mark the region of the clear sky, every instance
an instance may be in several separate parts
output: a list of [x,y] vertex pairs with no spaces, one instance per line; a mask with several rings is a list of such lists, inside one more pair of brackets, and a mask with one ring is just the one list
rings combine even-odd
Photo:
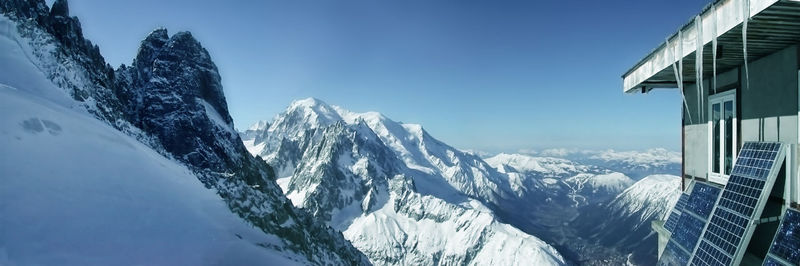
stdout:
[[152,29],[164,26],[171,34],[188,29],[209,51],[221,73],[229,107],[237,128],[246,128],[257,120],[270,119],[296,99],[315,97],[356,112],[378,111],[397,121],[420,124],[435,137],[458,148],[495,152],[556,147],[638,149],[661,147],[678,150],[680,146],[680,96],[676,90],[656,91],[650,94],[623,95],[620,76],[708,4],[709,0],[569,1],[454,1],[449,0],[369,1],[306,1],[70,0],[70,12],[81,20],[85,35],[101,48],[101,52],[112,65],[130,64],[140,42]]

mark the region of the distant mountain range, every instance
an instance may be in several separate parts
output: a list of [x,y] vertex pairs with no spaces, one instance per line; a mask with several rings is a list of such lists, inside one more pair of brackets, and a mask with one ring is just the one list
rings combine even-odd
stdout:
[[[635,180],[639,180],[646,176],[656,174],[664,174],[679,175],[681,168],[681,153],[661,148],[657,148],[640,151],[617,151],[612,149],[604,150],[568,149],[562,148],[560,149],[524,150],[519,153],[532,156],[562,158],[567,159],[585,164],[598,166],[615,171],[624,173]],[[477,152],[487,157],[489,153],[481,152]]]
[[[375,112],[355,113],[313,98],[292,102],[287,109],[270,121],[261,121],[240,133],[249,152],[262,158],[275,168],[281,188],[292,202],[340,231],[374,263],[388,265],[404,265],[414,261],[429,264],[475,263],[497,263],[499,257],[504,262],[530,261],[533,257],[545,264],[577,262],[588,263],[607,261],[626,262],[628,250],[608,246],[570,224],[580,217],[585,208],[603,206],[637,182],[627,175],[602,166],[581,163],[562,158],[532,156],[517,154],[501,154],[484,159],[472,153],[458,150],[430,136],[420,125],[399,123]],[[655,172],[666,159],[655,156],[651,162],[627,160],[636,155],[605,152],[603,162],[635,165]],[[569,253],[566,258],[539,238],[556,245],[558,251]],[[637,226],[649,227],[650,216]],[[461,239],[457,248],[448,239]],[[497,245],[510,241],[519,245]],[[512,250],[527,250],[524,255]],[[462,230],[447,231],[454,226]],[[590,250],[579,255],[578,250]]]

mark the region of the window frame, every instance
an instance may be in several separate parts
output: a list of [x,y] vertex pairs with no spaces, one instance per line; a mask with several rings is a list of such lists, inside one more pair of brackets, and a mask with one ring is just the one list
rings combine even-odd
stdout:
[[[732,89],[727,91],[709,95],[707,108],[709,120],[707,121],[708,139],[708,154],[707,158],[708,162],[707,172],[708,180],[722,185],[726,184],[730,174],[725,174],[725,157],[726,149],[725,140],[726,134],[730,135],[732,143],[731,160],[731,169],[735,162],[739,150],[738,143],[738,109],[736,98],[736,90]],[[720,140],[719,147],[719,154],[715,156],[714,149],[715,142],[714,141],[714,129],[713,106],[718,103],[720,107],[720,114],[719,125],[720,131],[719,136]],[[725,111],[725,102],[732,102],[732,119],[731,132],[726,132]],[[719,163],[719,172],[714,172],[714,159]]]

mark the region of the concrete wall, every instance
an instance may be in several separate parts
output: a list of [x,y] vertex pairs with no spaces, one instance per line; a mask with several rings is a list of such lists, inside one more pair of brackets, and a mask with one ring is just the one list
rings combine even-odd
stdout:
[[797,47],[793,46],[765,57],[750,64],[750,89],[747,88],[747,83],[742,74],[742,85],[743,89],[739,90],[741,94],[741,136],[743,141],[779,141],[787,143],[797,143],[798,85]]
[[[792,46],[749,63],[749,89],[746,81],[743,67],[722,73],[718,73],[716,87],[717,93],[734,89],[737,95],[737,117],[740,122],[739,126],[738,147],[745,141],[780,141],[786,143],[798,143],[798,126],[797,122],[798,102],[798,46]],[[694,85],[685,86],[685,96],[689,112],[683,107],[685,148],[684,156],[685,174],[707,179],[708,155],[708,128],[707,123],[709,119],[708,106],[709,94],[715,93],[710,76],[704,82],[706,90],[699,93]],[[698,97],[702,98],[702,103],[698,104]]]
[[705,178],[707,175],[708,159],[708,151],[709,147],[708,142],[708,126],[704,124],[697,124],[695,125],[689,125],[684,127],[684,136],[685,140],[684,155],[684,166],[685,174],[697,177]]
[[[708,130],[707,123],[709,116],[707,111],[708,97],[709,92],[706,88],[712,88],[710,83],[707,79],[704,83],[704,90],[698,91],[696,85],[686,85],[684,88],[684,95],[687,104],[683,107],[684,117],[684,138],[685,142],[684,151],[684,166],[685,174],[697,177],[705,178],[707,171],[707,153],[709,148],[708,139]],[[698,98],[703,101],[698,103]]]
[[742,119],[749,119],[790,115],[797,115],[798,110],[797,61],[797,47],[793,46],[777,52],[755,61],[749,64],[749,84],[751,88],[747,88],[747,83],[745,79],[744,71],[742,71],[742,85],[743,89],[740,90],[742,97]]

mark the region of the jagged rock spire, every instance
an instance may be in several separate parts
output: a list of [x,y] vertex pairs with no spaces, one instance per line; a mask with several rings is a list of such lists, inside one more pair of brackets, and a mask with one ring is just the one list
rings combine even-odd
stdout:
[[53,17],[60,16],[65,17],[69,17],[69,9],[68,5],[67,0],[56,0],[53,5],[50,11],[50,16]]

